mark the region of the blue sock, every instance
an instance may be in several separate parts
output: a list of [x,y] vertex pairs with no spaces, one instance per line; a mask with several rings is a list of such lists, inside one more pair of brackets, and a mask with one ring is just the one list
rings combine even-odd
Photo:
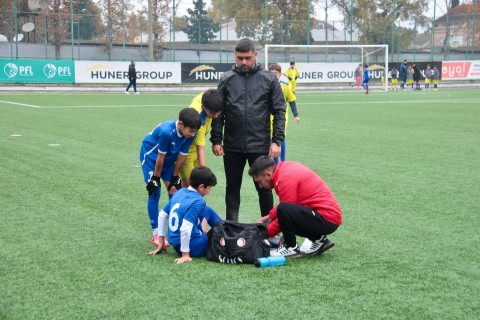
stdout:
[[159,207],[158,205],[161,193],[161,189],[159,186],[156,198],[155,196],[150,196],[148,197],[147,208],[149,218],[152,229],[158,228],[158,219]]

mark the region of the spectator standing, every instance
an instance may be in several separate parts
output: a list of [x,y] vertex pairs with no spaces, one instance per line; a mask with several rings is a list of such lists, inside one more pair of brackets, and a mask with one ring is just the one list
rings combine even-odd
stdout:
[[125,91],[126,94],[129,94],[129,90],[132,85],[133,87],[135,95],[140,93],[137,91],[136,82],[137,77],[136,73],[135,62],[136,61],[132,60],[130,66],[129,64],[128,73],[129,83]]

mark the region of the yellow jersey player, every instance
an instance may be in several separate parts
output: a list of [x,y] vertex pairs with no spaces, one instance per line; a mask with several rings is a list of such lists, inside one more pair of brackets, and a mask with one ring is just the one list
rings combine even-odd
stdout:
[[294,94],[296,91],[296,82],[299,76],[299,73],[297,69],[296,70],[295,62],[293,61],[291,62],[290,63],[290,68],[285,71],[284,74],[288,79],[290,85],[291,85]]
[[201,125],[191,145],[185,160],[185,162],[179,174],[182,179],[182,185],[187,187],[190,183],[189,178],[194,167],[202,166],[206,166],[205,146],[206,142],[206,135],[210,132],[212,119],[217,118],[223,110],[224,104],[224,97],[218,89],[209,89],[194,98],[190,106],[200,113]]
[[[291,109],[294,116],[294,120],[297,124],[300,120],[296,103],[296,97],[291,85],[284,75],[282,75],[281,70],[281,66],[278,64],[270,64],[269,67],[269,71],[275,73],[279,81],[284,97],[285,101],[289,104]],[[288,121],[288,112],[285,112],[285,138],[281,146],[280,161],[285,161],[286,155],[286,133]],[[273,116],[271,116],[271,123],[273,128]],[[279,158],[275,158],[276,161]],[[287,104],[284,105],[287,107]]]

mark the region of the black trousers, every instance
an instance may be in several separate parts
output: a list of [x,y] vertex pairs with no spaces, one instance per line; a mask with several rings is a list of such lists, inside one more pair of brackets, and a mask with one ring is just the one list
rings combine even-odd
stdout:
[[327,235],[335,232],[338,227],[339,226],[324,219],[321,215],[310,208],[296,204],[281,202],[278,207],[277,212],[277,217],[284,239],[285,244],[289,247],[294,247],[296,244],[296,235],[307,238],[313,241],[320,239],[323,235]]
[[[240,193],[244,170],[247,160],[250,167],[259,156],[267,155],[267,153],[249,153],[231,152],[225,151],[224,160],[224,164],[226,179],[226,195],[225,199],[226,207],[226,220],[238,221],[238,216],[240,204]],[[265,217],[273,207],[273,195],[271,190],[260,188],[258,184],[254,182],[258,195],[261,215]]]

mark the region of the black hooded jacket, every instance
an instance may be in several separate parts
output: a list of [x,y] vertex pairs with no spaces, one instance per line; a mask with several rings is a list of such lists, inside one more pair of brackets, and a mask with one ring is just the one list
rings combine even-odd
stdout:
[[[275,74],[264,69],[258,64],[248,73],[243,72],[234,65],[231,70],[223,74],[218,87],[222,92],[225,98],[225,108],[221,115],[212,121],[211,140],[213,145],[223,145],[224,150],[233,152],[254,153],[268,153],[272,141],[281,146],[284,140],[286,103],[280,86]],[[271,115],[274,115],[273,128],[273,133],[271,137]]]

